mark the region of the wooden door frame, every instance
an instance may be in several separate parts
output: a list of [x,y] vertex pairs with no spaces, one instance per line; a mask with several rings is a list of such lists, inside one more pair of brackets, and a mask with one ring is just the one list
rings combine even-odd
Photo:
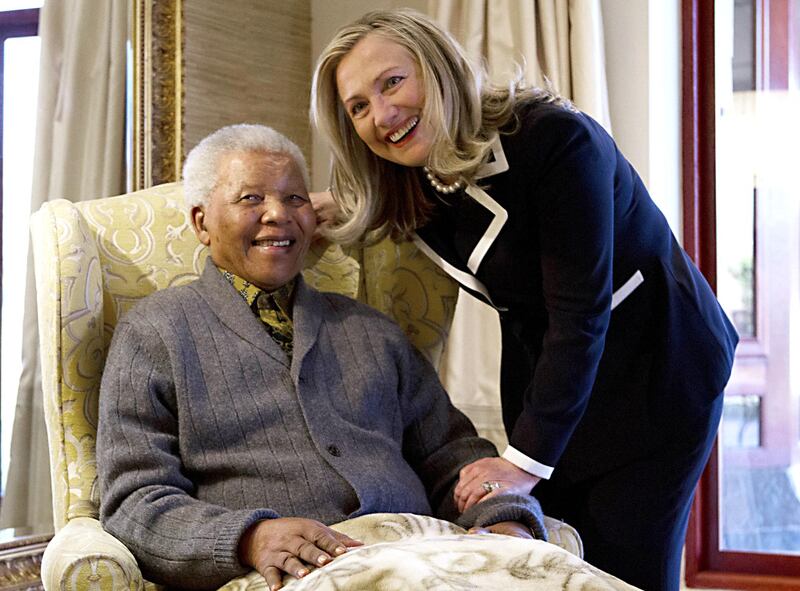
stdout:
[[[717,275],[716,268],[715,131],[716,112],[715,97],[715,71],[714,0],[682,0],[682,134],[684,247],[715,290]],[[724,551],[719,551],[718,448],[715,444],[708,465],[698,485],[687,532],[685,560],[686,584],[691,587],[777,590],[800,589],[800,556]]]

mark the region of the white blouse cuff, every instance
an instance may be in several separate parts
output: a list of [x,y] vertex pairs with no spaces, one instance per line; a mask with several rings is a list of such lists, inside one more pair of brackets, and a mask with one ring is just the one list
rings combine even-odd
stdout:
[[548,466],[532,459],[516,449],[509,445],[501,456],[503,458],[525,471],[533,475],[543,479],[549,479],[555,467]]

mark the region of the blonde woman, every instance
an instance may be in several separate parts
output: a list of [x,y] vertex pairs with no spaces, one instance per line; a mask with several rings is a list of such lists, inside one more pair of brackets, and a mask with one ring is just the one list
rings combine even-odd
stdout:
[[518,82],[502,88],[488,85],[468,61],[461,47],[444,31],[421,14],[403,9],[370,13],[340,30],[320,56],[313,80],[312,117],[333,149],[332,192],[335,203],[318,205],[331,237],[346,242],[389,236],[412,241],[471,293],[499,311],[502,330],[501,398],[509,445],[499,458],[483,459],[464,469],[455,496],[462,510],[497,493],[534,491],[547,514],[563,518],[580,530],[588,562],[648,591],[678,589],[680,557],[693,490],[709,454],[720,417],[723,390],[730,373],[737,336],[702,275],[683,252],[634,169],[599,124],[550,92],[524,87]]

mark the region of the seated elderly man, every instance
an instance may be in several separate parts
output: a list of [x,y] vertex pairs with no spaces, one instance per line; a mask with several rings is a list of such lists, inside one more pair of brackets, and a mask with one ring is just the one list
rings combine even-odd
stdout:
[[492,495],[459,516],[453,492],[462,466],[497,453],[490,443],[478,437],[469,421],[451,405],[433,369],[390,320],[368,307],[343,296],[317,292],[304,283],[300,272],[316,223],[307,192],[307,169],[297,146],[271,128],[247,124],[222,128],[202,141],[188,156],[184,170],[184,188],[194,230],[211,255],[202,276],[194,283],[157,292],[142,300],[120,320],[113,337],[102,380],[97,448],[102,524],[132,551],[147,579],[180,588],[211,588],[256,567],[272,589],[280,588],[283,572],[301,577],[360,543],[324,526],[371,512],[405,512],[431,515],[509,535],[544,537],[539,505],[530,495]]

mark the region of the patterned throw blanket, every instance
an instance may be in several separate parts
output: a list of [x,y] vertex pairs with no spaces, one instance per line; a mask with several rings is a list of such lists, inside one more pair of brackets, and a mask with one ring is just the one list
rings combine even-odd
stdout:
[[[492,534],[467,535],[463,529],[453,524],[429,517],[406,514],[375,514],[352,519],[331,527],[365,543],[300,580],[286,576],[284,590],[289,591],[354,591],[369,590],[392,591],[439,590],[455,591],[490,590],[510,591],[535,589],[541,591],[636,591],[634,587],[593,567],[574,554],[553,544],[537,540],[527,540]],[[254,572],[225,585],[220,591],[265,591],[267,587],[262,577]]]

